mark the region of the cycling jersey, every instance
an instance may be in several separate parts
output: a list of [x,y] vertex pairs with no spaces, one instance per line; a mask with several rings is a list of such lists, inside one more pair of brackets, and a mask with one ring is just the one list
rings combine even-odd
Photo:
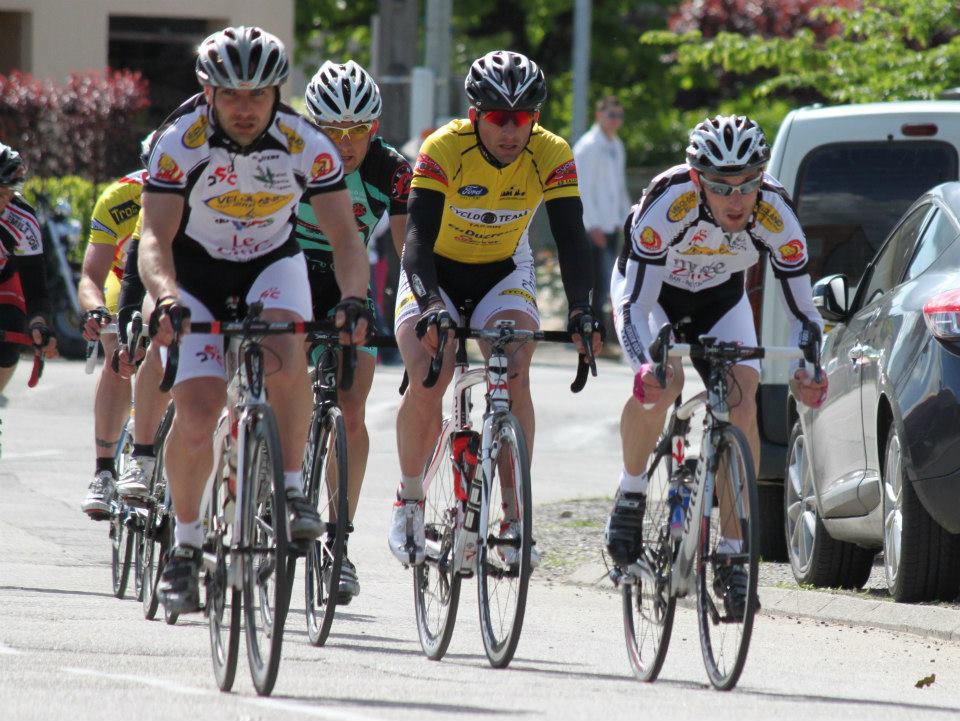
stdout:
[[[743,293],[745,271],[759,261],[761,252],[768,256],[791,322],[793,338],[797,343],[805,320],[821,325],[820,316],[813,304],[807,264],[807,247],[805,237],[786,191],[773,177],[765,173],[754,212],[745,229],[735,233],[726,233],[714,219],[690,177],[690,166],[684,164],[672,168],[654,178],[640,203],[631,210],[624,230],[628,238],[612,276],[611,293],[617,313],[616,323],[622,346],[636,371],[647,359],[647,349],[654,338],[649,319],[654,306],[676,306],[676,294],[684,292],[716,296],[717,306],[731,307]],[[735,290],[736,298],[730,298],[730,287]]]
[[576,170],[571,149],[565,141],[538,125],[534,126],[528,145],[518,159],[501,169],[488,161],[481,151],[473,124],[468,119],[457,119],[435,132],[425,140],[414,166],[412,188],[423,188],[444,193],[445,199],[439,232],[434,248],[435,254],[464,263],[489,263],[511,258],[521,244],[528,244],[528,226],[542,200],[579,196]]
[[[50,309],[50,303],[46,283],[41,230],[32,207],[19,195],[14,195],[0,214],[0,288],[0,304],[11,304],[32,315],[48,316]],[[19,283],[11,281],[18,273],[20,277]]]
[[141,203],[141,195],[148,172],[141,170],[127,175],[110,184],[99,197],[94,208],[91,220],[89,243],[108,245],[116,248],[110,271],[117,279],[122,278],[128,246],[128,242],[137,224]]
[[302,198],[307,200],[317,194],[344,188],[342,161],[334,145],[317,127],[284,104],[280,105],[270,126],[252,145],[240,148],[217,125],[213,113],[202,92],[187,101],[168,119],[151,152],[146,192],[171,192],[185,197],[184,215],[173,246],[175,259],[184,255],[242,262],[266,255],[287,243],[292,237],[296,209]]

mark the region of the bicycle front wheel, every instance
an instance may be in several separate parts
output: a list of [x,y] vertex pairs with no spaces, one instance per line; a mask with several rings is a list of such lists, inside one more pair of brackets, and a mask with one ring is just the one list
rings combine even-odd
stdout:
[[225,500],[223,496],[224,490],[218,479],[214,479],[206,518],[207,530],[204,547],[205,553],[211,553],[215,560],[214,568],[205,570],[204,581],[206,589],[206,612],[208,621],[212,659],[215,678],[220,691],[230,691],[234,682],[238,656],[241,614],[241,591],[231,583],[229,541],[230,520],[225,517],[223,510]]
[[426,550],[424,563],[413,567],[416,619],[421,646],[428,659],[439,660],[444,656],[451,639],[456,620],[462,579],[454,567],[454,543],[464,503],[455,496],[452,460],[451,435],[443,434],[435,448],[424,479],[425,496],[424,515]]
[[657,678],[664,662],[671,637],[676,601],[669,591],[669,582],[678,542],[671,535],[670,523],[672,511],[668,494],[674,463],[668,454],[655,459],[647,474],[649,482],[642,530],[643,546],[638,560],[621,581],[623,620],[628,657],[635,676],[642,681],[651,682]]
[[702,655],[712,685],[721,690],[730,690],[736,685],[746,660],[755,613],[759,604],[757,593],[759,549],[758,491],[752,456],[745,435],[734,426],[726,426],[717,449],[715,476],[715,494],[718,501],[708,519],[704,518],[697,558],[698,617]]
[[505,668],[512,660],[521,634],[531,567],[532,527],[532,499],[528,451],[522,428],[514,415],[507,413],[494,420],[492,458],[492,477],[485,480],[486,499],[482,505],[480,529],[486,528],[486,536],[479,545],[478,595],[482,638],[489,662],[494,668]]
[[286,510],[281,449],[276,422],[272,409],[264,405],[247,423],[245,450],[245,477],[243,481],[244,526],[243,535],[247,550],[243,566],[243,596],[248,660],[254,685],[259,695],[269,695],[275,683],[279,667],[284,626],[289,598],[287,556]]
[[304,477],[307,481],[306,495],[327,525],[327,532],[325,536],[311,543],[305,559],[305,602],[308,637],[312,645],[322,646],[327,640],[338,601],[338,588],[345,548],[346,530],[348,518],[348,490],[346,431],[341,409],[335,405],[328,405],[317,410],[310,432],[304,464]]
[[113,593],[116,598],[123,598],[128,581],[134,544],[134,534],[128,529],[127,524],[130,511],[125,504],[117,500],[112,503],[110,522],[112,585]]
[[156,456],[153,474],[150,479],[148,502],[148,511],[144,520],[143,536],[140,550],[141,558],[140,567],[142,578],[142,600],[144,617],[149,621],[155,618],[159,604],[156,587],[162,567],[162,560],[167,550],[163,545],[167,530],[166,499],[166,481],[164,467],[164,446],[174,415],[174,406],[170,404],[155,436],[154,445]]

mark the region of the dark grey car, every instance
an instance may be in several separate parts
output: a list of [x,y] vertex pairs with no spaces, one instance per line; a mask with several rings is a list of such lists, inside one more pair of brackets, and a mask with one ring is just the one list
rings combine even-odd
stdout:
[[829,380],[829,399],[820,409],[802,409],[790,437],[784,488],[786,540],[792,569],[798,582],[822,586],[859,587],[867,581],[876,551],[883,550],[888,588],[897,600],[951,599],[960,593],[960,262],[960,182],[938,185],[911,206],[870,262],[854,294],[845,275],[829,275],[814,286],[815,299],[827,323],[835,324],[824,340],[822,363]]

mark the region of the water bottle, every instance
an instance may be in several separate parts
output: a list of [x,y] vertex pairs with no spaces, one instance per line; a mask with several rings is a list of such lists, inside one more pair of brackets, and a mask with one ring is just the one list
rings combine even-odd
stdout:
[[683,528],[683,521],[689,505],[690,495],[690,490],[688,485],[679,480],[673,479],[670,484],[668,492],[668,504],[670,515],[670,534],[673,539],[678,540],[682,536]]

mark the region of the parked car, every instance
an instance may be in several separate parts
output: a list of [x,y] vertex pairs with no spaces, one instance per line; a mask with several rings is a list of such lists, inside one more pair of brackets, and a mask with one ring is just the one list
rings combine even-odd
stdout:
[[[865,267],[906,209],[924,192],[939,183],[957,179],[960,142],[960,101],[918,101],[804,108],[789,113],[773,141],[769,171],[782,182],[792,197],[808,242],[808,266],[814,281],[830,274],[845,274],[851,287],[856,286]],[[783,535],[783,475],[790,432],[798,413],[787,391],[788,362],[766,361],[763,367],[757,402],[762,447],[760,460],[761,554],[769,560],[787,560]],[[768,263],[748,277],[748,292],[753,304],[761,344],[782,346],[788,342],[788,323],[776,293],[763,291],[778,287]]]
[[784,493],[786,538],[792,570],[798,582],[819,586],[860,587],[868,580],[876,550],[882,548],[888,588],[897,601],[953,599],[960,593],[960,210],[960,181],[937,185],[911,206],[866,268],[854,295],[847,274],[831,274],[816,283],[813,296],[826,322],[833,326],[823,341],[822,364],[829,381],[829,397],[820,409],[802,408],[791,433]]

